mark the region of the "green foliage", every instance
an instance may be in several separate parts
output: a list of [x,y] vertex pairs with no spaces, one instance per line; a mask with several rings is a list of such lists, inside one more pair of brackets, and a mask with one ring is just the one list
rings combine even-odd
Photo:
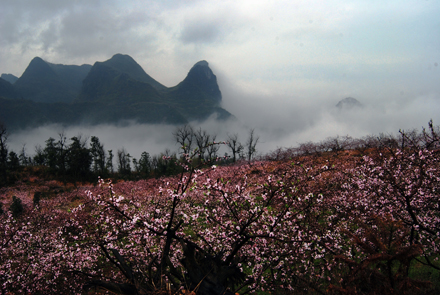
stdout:
[[90,151],[92,158],[93,168],[93,172],[103,177],[107,174],[106,167],[106,156],[103,144],[101,144],[98,137],[92,135],[91,140],[90,147]]
[[18,156],[14,151],[10,151],[8,155],[8,168],[12,170],[18,169],[20,166],[20,161]]
[[90,176],[90,168],[92,161],[92,156],[88,148],[86,148],[86,142],[81,140],[81,138],[77,137],[72,137],[71,140],[72,141],[68,148],[67,157],[67,163],[68,173],[74,180],[78,180],[82,181],[87,180]]
[[149,176],[152,168],[151,165],[151,158],[149,153],[144,151],[141,155],[141,157],[138,162],[138,171],[141,175],[141,177],[145,178]]
[[[440,265],[437,263],[436,267],[430,266],[426,258],[421,258],[412,261],[411,267],[408,275],[411,279],[415,280],[426,281],[432,282],[433,286],[432,286],[436,293],[436,294],[440,294]],[[431,261],[438,257],[432,257]]]

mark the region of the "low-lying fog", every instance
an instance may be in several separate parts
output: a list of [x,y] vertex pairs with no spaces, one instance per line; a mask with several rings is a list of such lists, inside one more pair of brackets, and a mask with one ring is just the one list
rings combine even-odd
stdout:
[[[226,141],[228,134],[238,134],[240,143],[245,144],[251,128],[255,129],[255,134],[260,137],[256,148],[260,155],[281,147],[293,147],[308,141],[318,142],[328,137],[349,135],[355,138],[382,133],[395,134],[401,129],[419,129],[427,126],[431,118],[435,125],[440,125],[440,99],[434,95],[427,94],[410,97],[400,93],[395,97],[382,98],[378,95],[374,99],[352,95],[363,104],[363,108],[339,109],[334,106],[345,96],[336,97],[331,93],[326,95],[317,93],[312,95],[299,97],[283,95],[250,94],[236,88],[222,89],[223,97],[223,107],[232,113],[236,118],[225,122],[219,122],[212,118],[204,122],[192,122],[191,125],[196,129],[201,128],[213,135],[217,135],[216,141]],[[83,139],[97,136],[104,145],[105,150],[112,150],[115,156],[118,149],[124,148],[131,156],[138,159],[143,151],[156,156],[167,149],[173,152],[179,152],[173,133],[177,127],[169,125],[147,125],[127,122],[116,126],[107,125],[62,127],[57,125],[50,125],[21,131],[9,135],[8,142],[9,149],[19,153],[25,144],[26,154],[33,155],[38,144],[44,148],[46,140],[50,137],[58,139],[61,132],[68,138],[80,135]],[[219,152],[221,156],[228,151],[224,146]]]
[[[206,60],[217,77],[223,96],[223,106],[238,119],[221,124],[212,120],[202,123],[194,123],[196,129],[200,126],[223,140],[228,132],[239,134],[241,142],[245,142],[249,128],[254,128],[260,139],[257,148],[261,154],[280,147],[291,147],[307,141],[320,141],[335,135],[358,137],[370,134],[396,133],[401,129],[420,129],[432,119],[435,125],[440,125],[440,69],[439,64],[440,34],[438,1],[331,1],[287,1],[224,1],[216,0],[194,1],[156,1],[147,7],[140,1],[105,1],[106,8],[101,7],[104,1],[2,1],[0,24],[0,57],[1,71],[19,76],[35,55],[55,64],[92,64],[97,61],[105,61],[115,53],[130,54],[150,76],[169,87],[177,85],[197,61]],[[97,136],[105,145],[105,149],[115,152],[123,147],[134,157],[138,158],[143,150],[155,155],[167,149],[178,151],[172,135],[175,126],[141,125],[132,124],[121,126],[87,126],[63,128],[59,126],[48,126],[11,134],[8,143],[10,148],[18,152],[24,144],[31,155],[36,144],[43,146],[49,137],[56,138],[61,131],[69,138],[80,134],[84,137]],[[345,97],[355,97],[365,108],[340,112],[333,107]]]

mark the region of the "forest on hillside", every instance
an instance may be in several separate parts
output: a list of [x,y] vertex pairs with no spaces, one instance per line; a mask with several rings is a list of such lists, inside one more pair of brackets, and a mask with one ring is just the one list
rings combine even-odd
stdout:
[[[118,168],[113,171],[108,162],[111,153],[104,153],[98,138],[92,137],[90,145],[76,136],[68,143],[64,137],[46,140],[46,147],[33,157],[7,151],[6,136],[1,137],[1,168],[3,186],[0,190],[0,277],[2,293],[46,294],[51,293],[76,294],[281,294],[438,294],[440,290],[440,196],[440,130],[430,122],[428,128],[421,131],[400,131],[399,136],[383,135],[354,139],[348,136],[330,138],[318,143],[307,142],[294,148],[281,148],[256,158],[259,137],[251,130],[245,143],[240,143],[234,135],[222,143],[202,130],[195,130],[187,125],[176,129],[174,136],[181,147],[180,154],[164,154],[137,160],[118,155]],[[218,145],[230,147],[230,157],[217,157]],[[161,160],[168,169],[155,172]],[[120,159],[127,159],[128,166],[124,166]],[[97,184],[92,178],[100,176]]]

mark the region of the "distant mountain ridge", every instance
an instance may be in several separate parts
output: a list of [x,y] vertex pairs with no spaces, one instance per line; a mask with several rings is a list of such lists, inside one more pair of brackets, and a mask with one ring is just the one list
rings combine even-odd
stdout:
[[22,75],[13,85],[17,92],[20,93],[21,97],[37,102],[49,103],[62,102],[66,103],[71,102],[74,100],[81,88],[82,82],[91,68],[91,65],[85,65],[79,66],[71,65],[51,64],[36,56],[30,63]]
[[7,74],[3,73],[0,78],[5,80],[12,84],[14,84],[18,79],[18,77],[17,77],[12,74]]
[[19,98],[20,97],[18,93],[10,82],[2,78],[0,78],[0,97],[9,97],[15,99]]
[[200,61],[193,66],[183,81],[176,86],[168,88],[149,76],[133,58],[127,55],[116,54],[111,58],[103,62],[97,62],[93,65],[87,65],[77,66],[73,65],[51,64],[38,57],[34,58],[21,76],[12,84],[2,79],[0,86],[0,120],[13,129],[50,123],[71,124],[90,123],[88,124],[115,123],[121,120],[133,120],[144,123],[159,123],[176,124],[185,123],[191,120],[203,120],[214,114],[220,119],[227,119],[232,115],[221,107],[222,96],[215,76],[206,61]]

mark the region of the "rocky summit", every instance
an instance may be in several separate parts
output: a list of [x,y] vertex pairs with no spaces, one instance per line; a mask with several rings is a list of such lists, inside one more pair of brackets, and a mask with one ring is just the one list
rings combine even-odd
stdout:
[[13,84],[3,79],[0,84],[0,120],[6,124],[9,129],[22,128],[51,123],[58,123],[66,125],[86,123],[92,124],[111,123],[116,123],[122,120],[130,120],[145,123],[156,123],[179,124],[194,120],[202,120],[214,115],[221,119],[227,119],[232,115],[221,107],[222,95],[215,75],[211,70],[207,61],[199,61],[190,70],[184,80],[174,87],[166,87],[147,74],[139,64],[129,55],[117,54],[103,62],[97,62],[93,65],[73,65],[53,64],[36,57],[32,60],[22,75]]

